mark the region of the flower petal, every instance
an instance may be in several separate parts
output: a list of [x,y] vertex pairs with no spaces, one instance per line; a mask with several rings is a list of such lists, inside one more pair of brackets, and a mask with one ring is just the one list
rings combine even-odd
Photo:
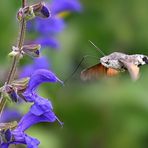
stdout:
[[12,141],[5,143],[4,142],[1,146],[3,147],[1,148],[9,148],[7,147],[11,144],[26,144],[27,146],[27,148],[37,148],[40,142],[35,138],[29,136],[21,131],[17,128],[15,130],[10,133],[14,136],[13,137]]
[[46,19],[45,21],[41,19],[37,18],[39,19],[36,19],[36,22],[35,27],[36,31],[38,31],[43,35],[50,35],[48,34],[52,35],[50,34],[54,35],[53,34],[61,32],[65,27],[65,24],[63,19],[55,17],[56,16],[51,17],[50,19]]
[[41,112],[43,113],[39,116],[35,115],[30,111],[26,114],[25,114],[21,120],[18,125],[18,129],[22,131],[24,131],[31,127],[32,125],[42,122],[54,122],[56,120],[56,116],[55,115],[52,111],[48,112]]
[[22,116],[20,112],[14,109],[12,109],[8,108],[10,109],[6,108],[3,112],[2,116],[1,116],[0,120],[1,124],[3,122],[9,122],[13,120],[19,120],[21,117]]
[[12,135],[10,129],[7,129],[5,132],[5,138],[8,143],[11,139]]
[[32,75],[29,82],[28,87],[25,93],[25,94],[29,94],[35,91],[39,85],[46,82],[50,82],[54,83],[59,81],[59,82],[63,83],[62,82],[58,77],[57,78],[55,74],[48,70],[44,69],[38,69],[40,70],[36,70]]
[[1,148],[8,148],[9,147],[9,143],[2,143],[1,146],[0,144]]
[[50,112],[53,108],[51,102],[49,100],[38,96],[35,101],[35,102],[34,106],[33,104],[30,110],[33,114],[39,116],[45,113],[46,112]]
[[27,135],[26,134],[25,139],[26,143],[28,148],[37,148],[40,143],[36,138],[31,137]]
[[51,12],[53,12],[55,14],[65,11],[79,11],[77,12],[81,11],[82,8],[80,2],[77,0],[53,0],[53,1],[50,6]]
[[49,69],[50,67],[50,65],[48,61],[47,57],[43,56],[44,57],[40,57],[36,59],[34,59],[33,63],[23,67],[20,74],[20,78],[29,77],[30,77],[35,70],[40,69]]
[[[23,116],[18,125],[18,129],[22,131],[24,131],[33,125],[38,123],[41,122],[55,122],[53,121],[57,120],[59,121],[55,114],[54,114],[52,105],[50,101],[49,100],[36,95],[36,98],[34,99],[34,103],[31,107],[29,112]],[[60,123],[61,125],[61,122]]]
[[56,39],[52,37],[52,38],[44,35],[44,36],[36,39],[35,42],[36,43],[37,43],[41,44],[43,48],[42,49],[45,47],[49,46],[50,48],[54,48],[58,49],[59,47],[59,43]]

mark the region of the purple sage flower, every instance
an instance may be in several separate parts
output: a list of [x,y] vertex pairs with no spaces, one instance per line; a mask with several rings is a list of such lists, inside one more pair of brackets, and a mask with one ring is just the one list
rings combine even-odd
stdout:
[[[46,7],[51,11],[51,17],[47,18],[48,19],[36,18],[30,22],[28,22],[28,27],[30,32],[35,32],[40,35],[40,37],[33,41],[31,41],[32,43],[36,44],[41,44],[43,50],[44,47],[50,47],[56,49],[60,47],[59,44],[58,40],[56,39],[57,33],[58,35],[61,31],[62,32],[66,25],[64,19],[65,14],[73,12],[80,12],[82,9],[81,5],[79,1],[80,0],[52,0],[49,4],[49,2],[46,3]],[[28,66],[23,67],[21,72],[20,77],[23,77],[30,76],[32,73],[34,71],[41,68],[45,69],[49,69],[50,66],[49,65],[46,59],[45,60],[43,56],[43,60],[41,57],[39,60],[37,58],[32,64],[26,65]],[[41,62],[38,62],[39,61]]]
[[[22,131],[24,131],[33,125],[41,122],[53,122],[57,120],[59,121],[55,114],[54,114],[52,105],[50,101],[49,100],[36,95],[36,97],[34,96],[35,98],[34,103],[31,107],[28,113],[23,116],[18,125],[18,129]],[[59,123],[62,124],[62,122]]]
[[34,31],[40,34],[40,38],[34,41],[34,43],[37,43],[42,45],[42,47],[48,47],[46,46],[53,48],[58,48],[59,46],[59,44],[56,38],[56,35],[62,31],[65,27],[65,23],[63,17],[66,15],[63,15],[72,12],[80,12],[82,8],[81,9],[81,5],[79,1],[80,0],[52,0],[51,2],[46,4],[46,8],[47,6],[51,12],[51,17],[47,18],[49,19],[44,20],[40,18],[36,18],[34,21],[34,22],[29,23],[28,25],[31,31]]
[[5,131],[2,133],[0,134],[4,134],[1,136],[5,136],[6,141],[5,139],[5,141],[0,141],[2,142],[1,147],[2,148],[8,148],[10,144],[23,144],[27,145],[27,148],[38,148],[38,146],[40,142],[35,138],[31,137],[24,133],[24,131],[19,131],[21,130],[17,128],[14,130],[10,130],[8,129],[5,133]]
[[48,70],[44,69],[39,69],[37,70],[31,75],[29,83],[27,89],[24,93],[24,95],[25,97],[31,94],[31,95],[35,93],[37,88],[39,88],[37,87],[43,83],[48,82],[54,83],[58,82],[62,83],[62,81],[52,72]]
[[37,70],[31,75],[28,86],[26,90],[23,94],[27,102],[33,102],[33,104],[30,108],[29,112],[24,115],[19,122],[17,126],[14,130],[10,130],[10,129],[5,131],[1,131],[1,135],[6,138],[0,142],[2,143],[1,146],[3,148],[9,148],[7,147],[11,144],[23,144],[27,145],[28,148],[37,148],[40,142],[36,139],[27,135],[25,132],[26,130],[35,124],[42,122],[53,122],[57,120],[61,125],[64,124],[60,121],[59,120],[53,111],[53,108],[51,103],[49,100],[42,97],[37,94],[37,88],[43,83],[47,82],[54,83],[58,82],[62,83],[62,81],[52,72],[48,70],[44,69],[40,69],[38,70]]

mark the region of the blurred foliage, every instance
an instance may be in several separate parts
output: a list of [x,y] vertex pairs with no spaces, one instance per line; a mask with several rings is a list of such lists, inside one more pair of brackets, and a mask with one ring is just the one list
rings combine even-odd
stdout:
[[[119,51],[131,54],[139,53],[144,54],[148,54],[148,15],[148,0],[100,0],[96,1],[82,0],[83,10],[81,14],[71,14],[66,18],[67,26],[63,33],[58,36],[61,46],[59,50],[48,49],[44,50],[44,54],[48,55],[53,71],[63,80],[67,78],[77,66],[84,55],[89,55],[96,56],[97,60],[94,58],[87,58],[82,64],[80,68],[70,80],[63,87],[58,84],[44,84],[40,89],[40,91],[44,97],[50,98],[53,104],[55,112],[64,123],[64,127],[62,129],[57,123],[49,124],[50,123],[38,124],[27,131],[30,135],[38,138],[41,142],[40,147],[45,148],[49,147],[56,148],[75,148],[73,147],[82,148],[148,148],[148,93],[147,88],[148,76],[148,65],[141,67],[141,77],[137,82],[133,83],[127,73],[123,73],[118,77],[110,79],[106,79],[98,80],[97,82],[85,83],[80,80],[79,75],[81,70],[94,64],[98,63],[100,55],[96,49],[88,42],[88,39],[92,41],[107,54],[108,54],[114,51]],[[8,63],[7,55],[16,41],[18,25],[15,19],[15,14],[19,7],[21,1],[15,0],[5,0],[0,2],[1,6],[0,13],[0,46],[1,52],[0,57],[1,61],[0,63],[1,71],[6,70],[10,63]],[[24,108],[17,106],[19,108],[23,111],[27,110],[24,104]],[[29,61],[26,56],[25,62]]]

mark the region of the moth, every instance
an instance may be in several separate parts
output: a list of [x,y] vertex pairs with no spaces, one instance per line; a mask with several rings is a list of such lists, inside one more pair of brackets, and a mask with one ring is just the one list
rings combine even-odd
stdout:
[[81,73],[81,76],[82,80],[89,80],[96,79],[102,76],[112,77],[113,76],[117,76],[120,72],[127,71],[128,71],[132,79],[133,80],[137,80],[139,77],[139,68],[141,65],[148,64],[148,56],[140,54],[138,54],[130,55],[118,52],[114,52],[110,54],[101,58],[100,59],[100,63],[83,70]]

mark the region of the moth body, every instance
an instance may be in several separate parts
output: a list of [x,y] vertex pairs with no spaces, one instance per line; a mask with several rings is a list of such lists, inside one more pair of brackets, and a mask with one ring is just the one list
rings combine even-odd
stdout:
[[105,56],[100,59],[100,63],[104,66],[108,68],[113,68],[119,70],[124,70],[125,68],[124,63],[121,61],[123,61],[133,64],[137,66],[142,66],[140,65],[148,64],[148,57],[144,55],[141,54],[129,55],[123,53],[117,52],[113,52],[112,54]]
[[81,72],[81,78],[84,80],[89,80],[99,78],[101,76],[105,76],[109,77],[118,75],[120,71],[128,71],[131,77],[134,81],[138,79],[139,77],[139,66],[146,64],[148,64],[148,56],[140,54],[129,55],[122,53],[118,52],[114,52],[110,54],[101,58],[100,59],[100,63],[90,67],[86,69]]

